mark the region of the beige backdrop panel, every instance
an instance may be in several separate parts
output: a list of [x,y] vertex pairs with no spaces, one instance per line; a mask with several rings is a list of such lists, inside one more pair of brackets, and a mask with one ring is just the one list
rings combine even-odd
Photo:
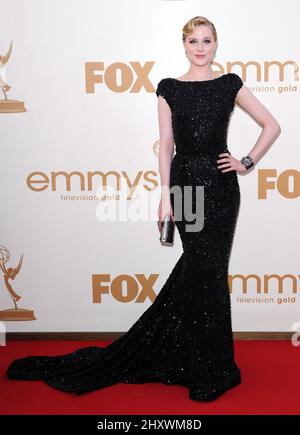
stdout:
[[[5,321],[7,331],[126,331],[154,300],[181,254],[182,248],[178,232],[174,248],[160,246],[155,220],[159,187],[158,161],[155,149],[158,139],[157,98],[154,91],[159,80],[164,77],[178,77],[188,69],[181,41],[181,29],[187,20],[197,15],[206,16],[214,22],[218,31],[219,45],[214,68],[237,73],[281,123],[282,133],[272,149],[248,176],[239,176],[242,202],[230,266],[234,331],[290,331],[294,322],[299,321],[299,201],[300,189],[298,129],[299,83],[292,67],[299,62],[299,2],[287,0],[283,9],[280,1],[252,1],[245,16],[239,1],[215,1],[210,6],[194,1],[65,1],[12,0],[1,6],[1,29],[0,54],[5,55],[13,39],[12,53],[5,67],[0,69],[2,80],[11,86],[7,98],[24,102],[27,111],[21,113],[0,113],[1,133],[1,235],[2,255],[11,254],[5,268],[16,268],[23,252],[23,261],[17,276],[8,282],[21,298],[17,306],[33,310],[36,317],[33,321]],[[111,209],[120,204],[133,206],[115,188],[117,176],[136,185],[133,199],[141,195],[144,207],[149,202],[152,213],[151,219],[138,222],[131,220],[101,221],[105,204]],[[261,128],[241,109],[235,108],[227,142],[233,155],[240,159],[253,147]],[[1,271],[0,292],[0,311],[14,308]],[[110,198],[100,201],[101,173],[110,173]],[[100,171],[89,187],[89,172]],[[274,62],[267,76],[268,62]],[[153,286],[144,286],[147,279]]]

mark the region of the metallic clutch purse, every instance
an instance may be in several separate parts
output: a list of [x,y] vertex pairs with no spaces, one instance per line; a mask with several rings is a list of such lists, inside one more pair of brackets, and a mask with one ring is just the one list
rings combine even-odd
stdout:
[[174,236],[175,224],[168,215],[166,215],[162,223],[162,229],[160,235],[160,243],[168,245],[172,245],[174,241]]

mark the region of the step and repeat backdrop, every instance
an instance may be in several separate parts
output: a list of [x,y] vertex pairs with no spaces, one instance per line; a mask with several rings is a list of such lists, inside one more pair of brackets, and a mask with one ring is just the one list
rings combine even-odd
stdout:
[[[241,205],[230,263],[229,286],[231,294],[233,331],[293,331],[300,326],[299,272],[300,153],[299,134],[299,2],[289,0],[284,3],[277,1],[253,1],[247,7],[247,16],[237,0],[215,1],[210,5],[197,1],[129,0],[125,1],[79,0],[12,0],[1,5],[0,62],[0,178],[1,182],[0,271],[0,323],[10,332],[49,331],[126,331],[154,301],[182,253],[181,241],[176,229],[174,247],[160,245],[156,221],[160,190],[158,155],[159,143],[156,86],[163,77],[180,77],[189,67],[182,44],[182,28],[189,19],[200,14],[214,22],[218,33],[219,45],[212,69],[221,73],[235,72],[278,120],[282,129],[281,135],[252,171],[245,176],[239,175]],[[232,116],[228,136],[228,146],[232,154],[239,159],[253,148],[262,128],[244,111],[236,105]]]

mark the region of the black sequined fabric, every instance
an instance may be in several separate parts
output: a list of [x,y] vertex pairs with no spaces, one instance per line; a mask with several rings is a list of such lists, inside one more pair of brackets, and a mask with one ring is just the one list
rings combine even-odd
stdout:
[[[118,383],[134,383],[161,382],[168,385],[177,384],[187,387],[190,400],[209,401],[215,399],[241,382],[240,371],[235,361],[231,319],[231,306],[228,282],[228,267],[240,202],[240,192],[236,171],[222,173],[216,162],[220,152],[229,152],[227,145],[227,131],[236,95],[243,83],[239,76],[231,72],[217,78],[204,81],[182,81],[172,78],[161,79],[155,94],[163,96],[171,108],[176,154],[171,163],[170,186],[192,186],[192,197],[195,202],[195,186],[204,186],[204,225],[201,231],[193,232],[185,230],[190,221],[175,220],[183,248],[183,252],[151,306],[141,316],[125,334],[106,347],[88,346],[64,355],[50,356],[29,356],[13,361],[7,371],[9,379],[43,380],[50,386],[66,392],[82,394]],[[174,196],[170,196],[174,206]]]

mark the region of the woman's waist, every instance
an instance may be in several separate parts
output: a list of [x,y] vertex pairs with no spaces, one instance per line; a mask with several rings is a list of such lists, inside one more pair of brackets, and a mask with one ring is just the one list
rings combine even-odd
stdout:
[[195,158],[199,157],[202,158],[206,156],[210,157],[215,157],[219,155],[221,153],[227,153],[231,154],[227,146],[228,145],[223,145],[219,146],[208,147],[198,148],[190,148],[176,149],[176,154],[173,156],[178,158],[182,157],[188,157]]

